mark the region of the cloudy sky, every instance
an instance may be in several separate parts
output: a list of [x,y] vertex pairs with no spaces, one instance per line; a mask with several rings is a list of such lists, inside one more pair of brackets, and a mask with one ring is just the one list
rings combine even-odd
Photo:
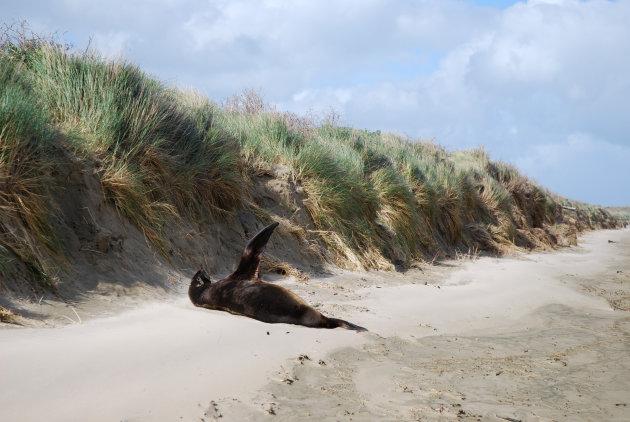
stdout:
[[218,101],[251,87],[277,108],[302,113],[324,114],[332,107],[342,114],[342,122],[355,127],[399,133],[418,139],[433,140],[451,150],[484,146],[492,158],[511,162],[531,177],[556,193],[587,202],[605,205],[630,205],[630,0],[530,0],[526,1],[492,0],[257,0],[119,0],[97,1],[75,0],[3,0],[0,6],[0,19],[7,23],[25,19],[36,33],[59,33],[80,49],[89,43],[111,57],[122,56],[168,84],[192,88]]

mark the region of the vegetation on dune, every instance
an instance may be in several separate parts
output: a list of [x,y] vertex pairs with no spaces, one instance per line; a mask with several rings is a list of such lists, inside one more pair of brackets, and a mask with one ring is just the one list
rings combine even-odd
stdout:
[[630,222],[630,206],[626,206],[628,207],[607,207],[606,210],[613,215],[617,219],[626,223]]
[[[398,136],[338,126],[327,121],[318,125],[290,114],[268,110],[254,93],[246,92],[222,109],[221,126],[239,140],[244,158],[252,165],[261,160],[268,163],[280,163],[291,168],[296,181],[304,187],[308,195],[305,205],[312,219],[330,248],[338,253],[342,266],[345,261],[357,262],[368,268],[391,268],[392,263],[426,258],[439,251],[476,249],[498,253],[514,245],[528,248],[549,247],[560,242],[558,238],[581,221],[579,230],[615,224],[600,209],[555,196],[521,174],[511,165],[490,160],[484,149],[449,152],[435,144],[411,140]],[[565,220],[562,206],[576,209],[575,223],[569,215]]]
[[102,184],[107,197],[111,198],[120,212],[141,228],[154,245],[161,246],[160,227],[169,219],[178,215],[201,216],[208,212],[215,215],[235,209],[241,201],[238,148],[233,139],[214,127],[215,107],[207,101],[192,94],[175,91],[146,76],[136,67],[124,62],[106,61],[93,54],[75,56],[49,45],[43,45],[30,55],[28,70],[45,107],[68,137],[69,144],[79,153],[97,157],[102,163]]
[[13,37],[10,31],[1,42],[0,65],[0,147],[0,205],[4,211],[0,223],[0,273],[5,272],[16,257],[41,279],[50,279],[49,266],[40,250],[44,250],[49,257],[60,258],[61,248],[49,222],[56,208],[46,187],[54,184],[50,177],[61,150],[68,151],[79,160],[96,162],[103,192],[113,203],[118,211],[142,231],[150,242],[165,254],[165,247],[162,229],[169,221],[185,216],[202,221],[231,212],[242,204],[242,183],[238,143],[215,125],[217,106],[194,94],[167,88],[128,63],[103,59],[94,53],[74,54],[62,45],[36,37]]
[[531,248],[561,243],[557,237],[575,227],[579,230],[616,224],[604,210],[554,196],[507,164],[490,160],[483,149],[449,152],[434,144],[383,133],[338,126],[333,118],[320,122],[271,109],[251,90],[220,106],[201,96],[167,87],[129,63],[104,59],[94,52],[77,54],[47,39],[5,36],[0,47],[0,275],[9,273],[14,261],[22,262],[40,280],[51,280],[54,267],[64,263],[64,249],[53,228],[56,211],[53,187],[56,167],[64,165],[61,157],[70,153],[74,160],[95,166],[103,193],[122,215],[135,225],[157,249],[166,254],[164,227],[186,217],[201,223],[223,217],[251,202],[256,208],[255,198],[244,201],[259,169],[281,164],[289,170],[292,183],[304,189],[304,206],[316,230],[312,231],[341,266],[350,263],[367,268],[389,268],[457,249],[500,252],[513,245]]
[[28,80],[19,70],[18,64],[3,54],[0,58],[0,256],[0,274],[6,273],[10,267],[13,260],[18,259],[42,282],[50,283],[54,266],[51,258],[61,263],[60,246],[51,225],[51,218],[54,210],[48,199],[48,187],[51,181],[50,170],[53,165],[54,153],[53,149],[58,139],[58,131],[45,111],[34,101],[32,87]]

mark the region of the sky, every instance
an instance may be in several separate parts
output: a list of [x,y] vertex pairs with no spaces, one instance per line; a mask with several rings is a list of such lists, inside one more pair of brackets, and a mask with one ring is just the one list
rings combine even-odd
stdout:
[[260,92],[266,101],[281,110],[324,117],[332,109],[341,115],[342,123],[356,128],[385,131],[434,142],[450,150],[484,147],[492,159],[514,163],[523,173],[554,192],[576,200],[608,206],[630,206],[630,0],[413,0],[136,0],[87,1],[83,0],[3,0],[0,6],[0,21],[10,23],[26,19],[34,32],[44,34],[56,33],[81,50],[89,44],[110,58],[123,58],[169,85],[193,89],[219,102],[250,88]]

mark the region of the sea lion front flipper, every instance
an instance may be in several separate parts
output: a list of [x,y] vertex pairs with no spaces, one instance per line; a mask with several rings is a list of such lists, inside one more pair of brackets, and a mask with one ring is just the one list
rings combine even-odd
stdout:
[[242,254],[241,259],[237,268],[231,275],[232,278],[241,278],[245,279],[250,278],[258,278],[261,255],[274,230],[279,224],[278,222],[274,222],[263,229],[254,236],[247,244]]
[[191,281],[191,283],[197,285],[195,286],[200,286],[206,284],[211,284],[211,280],[207,274],[204,270],[205,269],[200,269],[193,277]]
[[204,270],[200,269],[192,278],[189,286],[188,293],[190,299],[195,306],[200,306],[199,300],[204,291],[211,285],[212,281]]

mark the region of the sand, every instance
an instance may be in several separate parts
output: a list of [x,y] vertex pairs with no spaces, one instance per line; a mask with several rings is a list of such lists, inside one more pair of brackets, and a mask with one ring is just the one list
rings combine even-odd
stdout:
[[580,238],[580,246],[547,253],[520,255],[510,258],[465,259],[399,274],[381,272],[359,273],[337,271],[304,280],[270,278],[289,288],[328,315],[343,318],[371,329],[368,334],[340,330],[320,330],[282,324],[271,325],[221,312],[194,308],[183,294],[183,285],[176,293],[135,302],[134,308],[108,317],[79,318],[68,313],[77,323],[55,328],[0,329],[0,421],[128,421],[355,420],[610,421],[630,421],[630,230],[592,232]]

